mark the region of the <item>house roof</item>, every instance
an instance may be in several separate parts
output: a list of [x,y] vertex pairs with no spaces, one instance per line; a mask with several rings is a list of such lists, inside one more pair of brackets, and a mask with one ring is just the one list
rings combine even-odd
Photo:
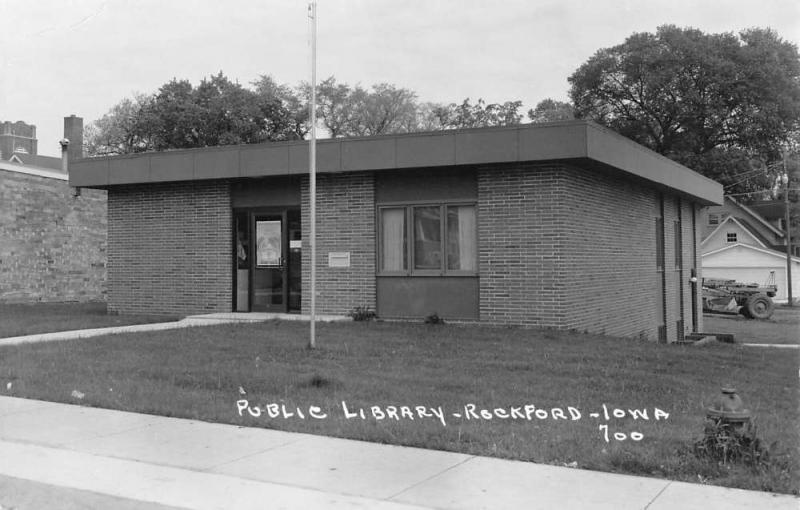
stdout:
[[751,218],[764,226],[780,237],[784,237],[784,233],[782,231],[771,224],[758,212],[734,199],[733,197],[726,196],[724,200],[728,200],[740,209],[747,213]]
[[[735,243],[701,255],[702,258],[710,257],[736,248],[741,248],[751,250],[773,257],[781,259],[784,261],[786,260],[786,254],[772,249],[759,247],[741,243]],[[791,259],[793,262],[800,263],[800,258],[792,256]]]
[[[662,189],[675,191],[705,205],[722,204],[722,185],[590,121],[568,121],[497,128],[487,128],[380,136],[365,138],[343,138],[319,140],[317,144],[317,173],[332,173],[369,170],[378,171],[397,169],[467,166],[482,166],[564,161],[591,171],[612,172],[643,181]],[[193,149],[75,160],[70,166],[70,182],[73,186],[104,187],[125,184],[307,174],[309,168],[308,141],[299,141]]]
[[762,245],[766,247],[772,245],[773,243],[763,235],[746,219],[741,217],[737,217],[735,218],[741,226],[745,229]]
[[766,248],[770,243],[763,239],[763,237],[757,234],[753,228],[747,224],[745,220],[732,216],[727,216],[706,238],[701,241],[701,246],[706,244],[709,241],[714,238],[717,233],[728,223],[734,223],[750,235],[762,246]]
[[44,168],[56,171],[61,172],[62,166],[61,158],[47,156],[26,154],[20,153],[15,153],[9,160],[17,159],[22,164],[28,166],[35,166],[40,168]]
[[49,168],[45,168],[31,165],[22,165],[0,160],[0,170],[1,170],[36,176],[56,179],[66,181],[68,180],[68,176],[62,172],[57,172]]
[[785,205],[783,201],[777,200],[772,200],[768,201],[762,201],[753,203],[748,206],[753,211],[754,211],[762,217],[766,219],[774,219],[783,218],[785,215]]

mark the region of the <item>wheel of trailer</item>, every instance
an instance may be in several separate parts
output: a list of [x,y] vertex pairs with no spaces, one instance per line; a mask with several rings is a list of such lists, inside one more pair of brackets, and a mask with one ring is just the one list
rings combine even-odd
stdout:
[[767,319],[771,317],[774,311],[774,305],[771,299],[765,295],[756,295],[749,298],[745,306],[748,316],[755,319]]

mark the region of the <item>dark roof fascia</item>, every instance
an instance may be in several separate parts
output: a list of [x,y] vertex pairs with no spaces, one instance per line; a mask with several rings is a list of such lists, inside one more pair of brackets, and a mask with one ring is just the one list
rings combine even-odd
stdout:
[[[689,196],[703,205],[722,204],[722,186],[599,125],[586,121],[562,122],[505,127],[404,134],[359,138],[322,139],[317,141],[317,173],[329,173],[457,166],[466,166],[590,159],[616,168],[630,175]],[[214,179],[243,178],[308,174],[308,141],[296,141],[145,153],[121,156],[77,159],[70,164],[70,184],[74,186],[104,188],[116,185]]]

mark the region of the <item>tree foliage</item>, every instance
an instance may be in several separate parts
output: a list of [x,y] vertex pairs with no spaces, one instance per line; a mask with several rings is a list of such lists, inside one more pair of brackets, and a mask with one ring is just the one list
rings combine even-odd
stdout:
[[255,84],[255,91],[244,87],[220,73],[203,80],[195,88],[189,81],[174,79],[160,87],[157,93],[149,95],[138,95],[134,100],[124,99],[101,118],[87,126],[85,135],[88,155],[112,155],[154,150],[178,149],[284,140],[301,139],[308,130],[305,104],[291,87],[276,84],[269,76],[262,76]]
[[470,103],[470,99],[466,98],[461,104],[440,105],[432,109],[431,114],[441,129],[455,129],[515,125],[521,122],[523,116],[518,112],[522,105],[522,101],[510,101],[499,103],[486,104],[480,97],[475,104]]
[[534,109],[528,110],[528,117],[532,123],[552,122],[572,120],[575,118],[574,109],[572,104],[548,98],[539,102]]
[[[317,88],[318,115],[331,137],[354,136],[371,136],[412,131],[415,124],[417,105],[414,91],[387,83],[374,84],[370,89],[338,83],[332,75],[321,82]],[[305,83],[305,89],[309,90],[309,85]]]
[[[775,173],[767,170],[780,159],[782,150],[792,133],[798,131],[800,115],[800,62],[796,46],[782,39],[770,29],[751,29],[739,33],[706,34],[695,29],[667,25],[658,28],[655,34],[637,33],[630,36],[620,45],[600,50],[570,76],[570,93],[577,117],[593,119],[654,150],[729,186],[728,191],[749,191],[774,185]],[[735,185],[738,175],[745,171],[758,170],[760,165],[765,170],[756,177]]]
[[[278,83],[269,75],[262,75],[248,88],[230,80],[221,73],[202,80],[196,87],[186,80],[174,79],[163,85],[154,93],[120,101],[101,118],[87,125],[85,132],[87,155],[107,155],[259,142],[304,139],[310,130],[309,115],[310,85],[304,82],[295,87]],[[519,124],[521,101],[487,104],[480,98],[474,105],[469,99],[449,105],[418,101],[415,91],[388,83],[377,83],[368,88],[340,83],[332,75],[317,85],[317,112],[319,121],[330,137],[372,136],[385,134]]]

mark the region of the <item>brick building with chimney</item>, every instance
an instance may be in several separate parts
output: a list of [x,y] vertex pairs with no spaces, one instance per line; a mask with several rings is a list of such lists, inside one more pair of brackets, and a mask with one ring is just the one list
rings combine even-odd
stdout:
[[82,156],[82,119],[73,115],[64,119],[64,135],[70,141],[64,158],[55,158],[39,155],[35,126],[20,122],[0,122],[0,205],[0,302],[73,301],[91,301],[105,299],[106,231],[106,192],[101,190],[78,190],[70,186],[64,162],[67,155],[74,160]]

